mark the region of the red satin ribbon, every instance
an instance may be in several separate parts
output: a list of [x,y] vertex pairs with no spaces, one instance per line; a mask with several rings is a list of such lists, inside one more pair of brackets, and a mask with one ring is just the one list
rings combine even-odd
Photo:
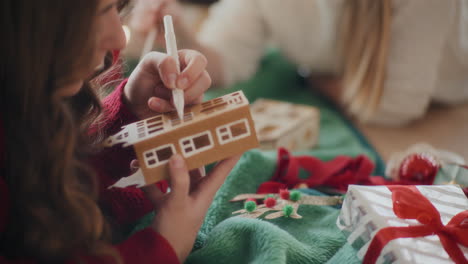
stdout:
[[399,218],[406,219],[415,219],[422,225],[403,227],[387,227],[378,231],[371,242],[363,261],[364,264],[371,263],[375,263],[385,245],[392,240],[398,238],[411,238],[432,235],[438,235],[442,245],[452,260],[456,263],[468,263],[461,250],[457,244],[461,244],[466,247],[468,246],[468,210],[463,211],[452,218],[448,224],[444,226],[440,218],[439,212],[425,196],[423,196],[415,186],[387,186],[392,193],[393,207],[394,212]]
[[[277,193],[282,189],[288,189],[297,188],[305,184],[309,189],[318,186],[329,186],[345,192],[349,184],[380,185],[390,183],[382,177],[375,176],[370,178],[374,165],[370,159],[363,155],[352,158],[347,156],[338,156],[329,161],[323,161],[317,158],[310,156],[293,156],[286,148],[278,148],[278,153],[277,168],[271,180],[263,183],[258,188],[257,193]],[[307,178],[303,179],[299,177],[301,168],[309,174]]]

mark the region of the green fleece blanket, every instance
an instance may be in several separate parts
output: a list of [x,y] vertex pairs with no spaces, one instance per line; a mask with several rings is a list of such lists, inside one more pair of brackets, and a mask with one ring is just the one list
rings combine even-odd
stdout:
[[[185,263],[333,263],[359,263],[354,250],[346,243],[346,239],[336,226],[336,219],[339,213],[339,207],[301,205],[298,211],[303,219],[280,218],[271,220],[248,219],[234,216],[230,213],[243,208],[242,202],[232,203],[228,201],[240,193],[254,193],[260,184],[270,179],[276,167],[276,151],[268,151],[251,150],[245,153],[216,195],[199,233],[192,253]],[[277,53],[273,52],[265,57],[259,71],[252,80],[227,89],[210,91],[207,96],[211,98],[237,90],[242,89],[251,102],[261,97],[313,105],[321,110],[319,145],[312,150],[293,154],[305,154],[314,156],[327,161],[338,155],[356,156],[360,154],[366,155],[376,163],[375,175],[383,173],[383,164],[378,155],[361,134],[328,102],[308,88],[305,82],[296,72],[295,68]],[[148,215],[136,225],[131,233],[144,227],[150,220],[152,216]],[[304,193],[320,195],[318,191],[310,189],[301,189]]]

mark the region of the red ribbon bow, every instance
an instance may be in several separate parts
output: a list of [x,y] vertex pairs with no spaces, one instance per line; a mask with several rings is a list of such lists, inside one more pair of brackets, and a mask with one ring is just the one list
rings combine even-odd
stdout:
[[399,238],[419,237],[431,235],[438,235],[442,245],[452,260],[456,263],[468,263],[468,261],[457,244],[461,244],[466,247],[468,246],[468,210],[463,211],[452,218],[448,224],[444,226],[440,218],[440,213],[425,196],[423,196],[415,186],[387,186],[392,193],[393,207],[395,215],[403,219],[415,219],[422,225],[403,227],[387,227],[379,230],[371,242],[363,261],[363,263],[375,263],[381,251],[387,243],[394,239]]

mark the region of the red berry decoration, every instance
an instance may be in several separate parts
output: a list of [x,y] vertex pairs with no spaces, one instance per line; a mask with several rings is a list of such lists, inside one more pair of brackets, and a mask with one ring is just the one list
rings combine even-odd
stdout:
[[407,156],[402,162],[399,169],[399,180],[406,182],[410,182],[416,184],[430,185],[433,184],[436,175],[440,166],[437,162],[433,156],[418,153]]
[[264,202],[265,206],[269,208],[271,208],[275,206],[276,204],[276,199],[272,197],[269,197],[265,199]]
[[289,194],[290,196],[289,190],[285,189],[283,189],[279,191],[279,194],[281,198],[285,200],[289,200]]
[[256,205],[257,203],[257,202],[255,198],[250,198],[246,199],[245,203],[246,202],[250,201],[255,202]]

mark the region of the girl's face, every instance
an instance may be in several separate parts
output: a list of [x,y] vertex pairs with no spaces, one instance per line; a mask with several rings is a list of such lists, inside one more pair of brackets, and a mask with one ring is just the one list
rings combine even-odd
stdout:
[[104,58],[107,52],[115,50],[120,50],[124,48],[126,44],[125,35],[122,26],[119,13],[117,9],[118,0],[98,0],[99,2],[97,13],[95,18],[96,38],[96,44],[93,53],[92,61],[90,65],[93,66],[89,70],[88,76],[84,76],[82,80],[72,83],[64,87],[63,94],[65,96],[72,96],[79,92],[85,78],[89,77],[95,71],[104,65]]
[[115,50],[120,50],[125,48],[126,42],[126,38],[122,26],[119,13],[117,9],[118,0],[99,0],[99,6],[96,21],[97,36],[96,37],[97,42],[96,47],[93,64],[93,71],[97,68],[102,67],[104,62],[104,58],[107,52]]

